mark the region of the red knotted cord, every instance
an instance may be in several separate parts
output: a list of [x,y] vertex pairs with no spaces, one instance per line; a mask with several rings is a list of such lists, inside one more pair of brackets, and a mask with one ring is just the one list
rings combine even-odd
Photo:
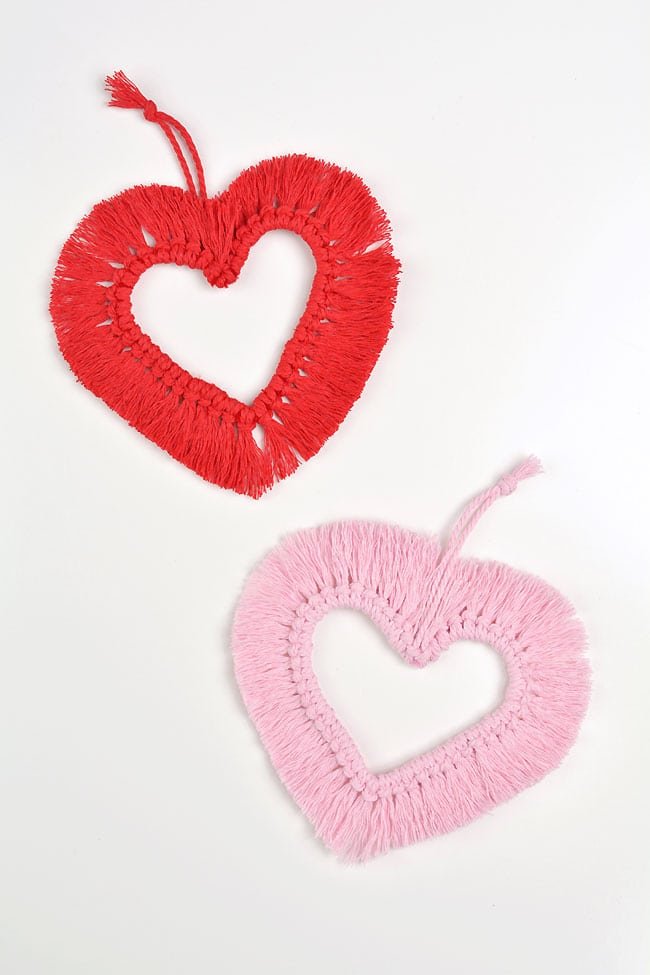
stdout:
[[106,87],[111,96],[109,106],[130,109],[142,109],[146,120],[158,124],[169,141],[180,164],[190,192],[197,193],[190,169],[175,134],[174,129],[184,142],[190,155],[195,168],[198,184],[198,196],[203,198],[207,197],[203,167],[196,147],[188,131],[177,119],[166,113],[160,112],[153,101],[145,97],[137,87],[121,70],[106,78]]

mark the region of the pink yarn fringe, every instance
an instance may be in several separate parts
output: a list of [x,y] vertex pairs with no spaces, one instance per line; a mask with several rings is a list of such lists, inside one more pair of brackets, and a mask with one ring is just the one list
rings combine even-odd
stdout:
[[[244,702],[281,779],[327,845],[346,859],[359,860],[460,827],[532,784],[558,765],[572,744],[587,706],[589,683],[584,631],[567,599],[543,581],[502,564],[459,558],[457,552],[479,517],[494,500],[513,491],[519,481],[540,471],[539,462],[531,458],[467,505],[443,550],[436,538],[423,537],[397,527],[363,522],[338,523],[305,531],[286,540],[268,556],[250,577],[237,610],[233,633],[234,666]],[[373,774],[367,768],[356,746],[323,697],[311,664],[314,627],[327,612],[337,606],[354,607],[372,618],[406,662],[420,667],[432,662],[455,640],[472,639],[488,643],[504,657],[509,679],[504,700],[497,709],[447,742],[387,773]]]

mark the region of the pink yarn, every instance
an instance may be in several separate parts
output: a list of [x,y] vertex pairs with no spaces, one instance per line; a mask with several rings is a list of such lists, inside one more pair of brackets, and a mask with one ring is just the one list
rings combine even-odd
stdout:
[[[522,479],[540,471],[539,462],[532,457],[466,505],[443,549],[438,541],[394,526],[362,522],[337,523],[297,533],[272,551],[250,577],[237,609],[233,632],[235,671],[244,702],[281,779],[325,843],[347,859],[362,859],[462,826],[535,782],[557,766],[574,741],[587,705],[589,680],[584,631],[568,601],[545,582],[502,564],[457,557],[461,546],[480,517],[496,498],[511,493]],[[323,697],[312,667],[313,631],[320,618],[339,605],[364,611],[381,629],[405,662],[420,667],[432,662],[454,641],[472,639],[487,643],[502,655],[509,675],[504,701],[490,714],[441,745],[387,773],[371,774],[350,736]]]

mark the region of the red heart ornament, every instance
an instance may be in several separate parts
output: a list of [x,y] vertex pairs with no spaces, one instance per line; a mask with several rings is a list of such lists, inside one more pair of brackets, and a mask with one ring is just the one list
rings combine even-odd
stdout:
[[[235,615],[232,644],[236,676],[246,706],[280,778],[326,844],[344,858],[359,860],[463,826],[537,781],[561,762],[575,739],[587,705],[589,680],[584,631],[569,602],[546,582],[502,564],[457,557],[464,539],[488,506],[538,469],[531,459],[470,503],[450,534],[447,545],[394,526],[357,522],[328,525],[293,535],[266,557],[247,582]],[[420,668],[431,663],[456,640],[485,641],[503,657],[509,678],[504,700],[492,713],[437,747],[384,774],[371,773],[351,737],[324,698],[312,667],[313,629],[327,612],[342,605],[366,612],[406,663]]]
[[[190,189],[156,185],[134,187],[96,205],[77,227],[62,249],[53,281],[50,307],[60,349],[78,379],[139,431],[206,480],[255,497],[295,470],[300,460],[312,457],[335,431],[361,393],[390,330],[399,265],[392,254],[388,219],[359,177],[336,166],[300,154],[269,159],[243,172],[222,195],[207,197],[201,163],[187,129],[148,100],[120,72],[108,81],[114,106],[143,109],[146,118],[160,124],[181,163]],[[251,248],[264,233],[279,228],[300,234],[314,254],[316,270],[306,308],[283,351],[272,378],[249,405],[212,384],[190,374],[156,346],[133,319],[131,293],[142,272],[157,263],[174,263],[200,269],[211,285],[224,288],[235,282]],[[175,132],[186,144],[196,171],[197,190]],[[257,424],[264,433],[261,447],[252,434]]]

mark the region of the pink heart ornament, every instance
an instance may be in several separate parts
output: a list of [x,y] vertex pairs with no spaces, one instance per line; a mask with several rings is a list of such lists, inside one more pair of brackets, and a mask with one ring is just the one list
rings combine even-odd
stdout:
[[[471,502],[454,525],[444,549],[436,538],[421,536],[398,527],[366,522],[335,523],[294,534],[271,552],[251,575],[238,605],[233,630],[233,652],[237,679],[246,706],[280,778],[326,845],[345,859],[361,860],[462,826],[531,785],[557,766],[574,742],[587,705],[589,689],[584,630],[569,602],[546,582],[502,564],[458,557],[459,548],[485,510],[501,495],[511,493],[520,480],[539,471],[539,463],[531,458]],[[322,694],[312,664],[314,628],[335,607],[352,607],[370,616],[405,662],[419,668],[431,663],[456,640],[477,640],[488,644],[503,656],[508,678],[504,699],[495,710],[442,744],[388,772],[375,774],[367,768],[358,748]]]

